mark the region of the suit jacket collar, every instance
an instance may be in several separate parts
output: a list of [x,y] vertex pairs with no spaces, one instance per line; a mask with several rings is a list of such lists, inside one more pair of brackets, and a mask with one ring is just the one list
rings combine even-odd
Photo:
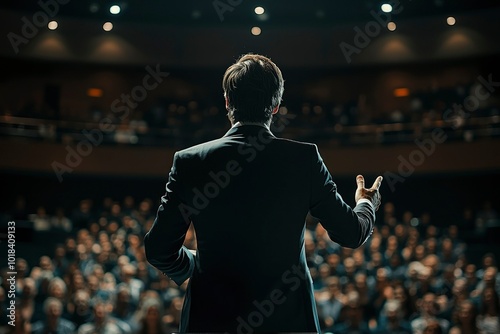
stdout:
[[268,137],[275,137],[271,131],[266,127],[264,125],[244,124],[242,125],[236,125],[231,128],[224,136],[225,137],[237,135],[241,135],[246,136],[252,135],[256,136],[257,135]]

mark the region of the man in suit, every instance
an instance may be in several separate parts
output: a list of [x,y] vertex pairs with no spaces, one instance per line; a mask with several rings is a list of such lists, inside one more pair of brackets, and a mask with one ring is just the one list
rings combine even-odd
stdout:
[[[304,247],[305,217],[309,213],[320,220],[332,240],[345,247],[356,248],[362,245],[372,233],[376,210],[380,204],[379,188],[382,178],[378,177],[371,189],[365,189],[362,175],[357,175],[356,205],[353,209],[343,201],[315,145],[275,137],[270,130],[273,114],[277,113],[284,89],[284,82],[280,69],[269,59],[261,55],[246,54],[227,69],[223,79],[223,87],[231,128],[223,137],[175,153],[166,189],[153,226],[144,239],[146,255],[149,262],[179,285],[190,278],[183,308],[180,332],[219,332],[242,333],[277,332],[320,332],[313,292],[312,281],[306,263]],[[195,228],[197,240],[197,252],[189,250],[182,245],[191,222]]]

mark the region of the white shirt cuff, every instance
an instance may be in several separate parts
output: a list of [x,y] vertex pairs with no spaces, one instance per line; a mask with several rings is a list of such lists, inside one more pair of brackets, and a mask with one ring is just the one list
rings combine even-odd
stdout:
[[357,205],[361,203],[369,203],[369,205],[373,208],[371,209],[375,209],[373,204],[369,199],[363,198],[359,200],[358,200],[356,204]]

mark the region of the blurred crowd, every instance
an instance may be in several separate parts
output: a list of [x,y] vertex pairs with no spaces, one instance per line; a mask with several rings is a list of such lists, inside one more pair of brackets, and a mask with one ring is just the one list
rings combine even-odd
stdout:
[[[467,246],[461,239],[462,226],[452,225],[445,228],[434,225],[428,214],[416,218],[409,210],[397,218],[393,203],[386,203],[382,210],[373,235],[364,246],[355,250],[340,247],[329,239],[325,230],[312,217],[308,217],[305,239],[306,258],[312,276],[317,307],[323,332],[342,334],[361,333],[416,334],[496,334],[500,333],[500,313],[499,302],[500,280],[496,256],[486,251],[480,263],[474,264],[466,256]],[[82,200],[77,208],[66,217],[62,210],[49,217],[42,207],[31,217],[21,210],[15,211],[11,216],[32,220],[36,230],[49,232],[57,230],[65,234],[64,242],[53,245],[53,253],[37,255],[36,260],[16,259],[16,327],[7,325],[8,282],[3,278],[0,290],[0,333],[169,333],[177,331],[187,282],[180,287],[146,263],[142,239],[153,223],[157,206],[147,199],[137,203],[133,197],[127,196],[121,203],[107,197],[101,205],[94,205],[91,200]],[[476,212],[475,220],[498,219],[496,211],[490,207],[488,211]],[[192,227],[187,234],[185,244],[188,248],[196,249],[196,239]],[[1,276],[5,278],[7,269],[3,267]]]
[[469,261],[466,255],[466,244],[461,240],[458,225],[451,225],[446,228],[440,228],[432,224],[428,215],[416,218],[408,211],[398,220],[394,215],[394,206],[388,202],[383,209],[383,222],[379,223],[373,235],[363,247],[355,250],[341,248],[329,239],[325,230],[318,224],[310,230],[306,239],[306,253],[316,290],[315,295],[324,332],[343,333],[379,333],[438,334],[500,333],[500,313],[499,305],[500,279],[495,257],[492,253],[485,253],[479,266]]
[[[484,89],[479,82],[446,87],[431,86],[426,90],[412,92],[411,95],[399,97],[405,103],[399,103],[401,107],[388,110],[374,110],[366,96],[362,94],[355,99],[343,102],[333,101],[328,102],[308,101],[304,97],[286,96],[277,116],[287,118],[286,135],[292,139],[346,146],[360,144],[411,142],[428,131],[439,127],[450,133],[447,138],[459,140],[471,141],[480,136],[492,137],[500,135],[500,101],[493,96],[480,100],[475,97],[478,90]],[[200,100],[192,99],[170,99],[158,100],[146,109],[139,108],[128,111],[126,115],[98,107],[68,115],[53,111],[47,106],[37,106],[29,103],[17,110],[2,110],[7,122],[0,127],[0,134],[24,136],[65,142],[85,139],[80,130],[90,127],[98,128],[99,121],[110,118],[114,124],[114,129],[103,134],[103,142],[107,144],[158,145],[166,145],[181,147],[192,145],[221,136],[226,132],[229,124],[220,96],[216,98]],[[36,119],[35,123],[24,124],[8,123],[11,116]],[[482,122],[471,122],[472,118],[483,118]],[[221,100],[220,104],[212,102]]]

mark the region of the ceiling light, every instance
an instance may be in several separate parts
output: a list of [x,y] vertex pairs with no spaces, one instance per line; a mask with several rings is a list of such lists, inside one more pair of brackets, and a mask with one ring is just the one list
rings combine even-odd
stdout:
[[388,13],[392,12],[393,8],[392,5],[385,3],[381,5],[381,10],[386,13]]
[[251,29],[251,33],[255,36],[257,36],[261,34],[261,32],[262,32],[260,27],[254,27]]
[[448,17],[446,21],[447,21],[447,24],[451,26],[455,25],[456,21],[456,19],[454,17],[450,16],[451,17]]
[[395,31],[396,29],[396,25],[395,23],[391,21],[391,23],[390,21],[387,25],[387,27],[389,31]]
[[52,30],[56,30],[58,26],[58,22],[56,21],[50,21],[48,24],[48,29]]
[[103,24],[103,30],[109,32],[107,31],[111,31],[113,28],[113,24],[111,22],[107,22]]
[[265,10],[264,8],[259,6],[260,7],[256,7],[254,10],[257,15],[260,15],[264,14]]
[[112,5],[110,8],[110,12],[111,14],[115,14],[115,15],[120,13],[121,9],[120,6],[116,5]]

